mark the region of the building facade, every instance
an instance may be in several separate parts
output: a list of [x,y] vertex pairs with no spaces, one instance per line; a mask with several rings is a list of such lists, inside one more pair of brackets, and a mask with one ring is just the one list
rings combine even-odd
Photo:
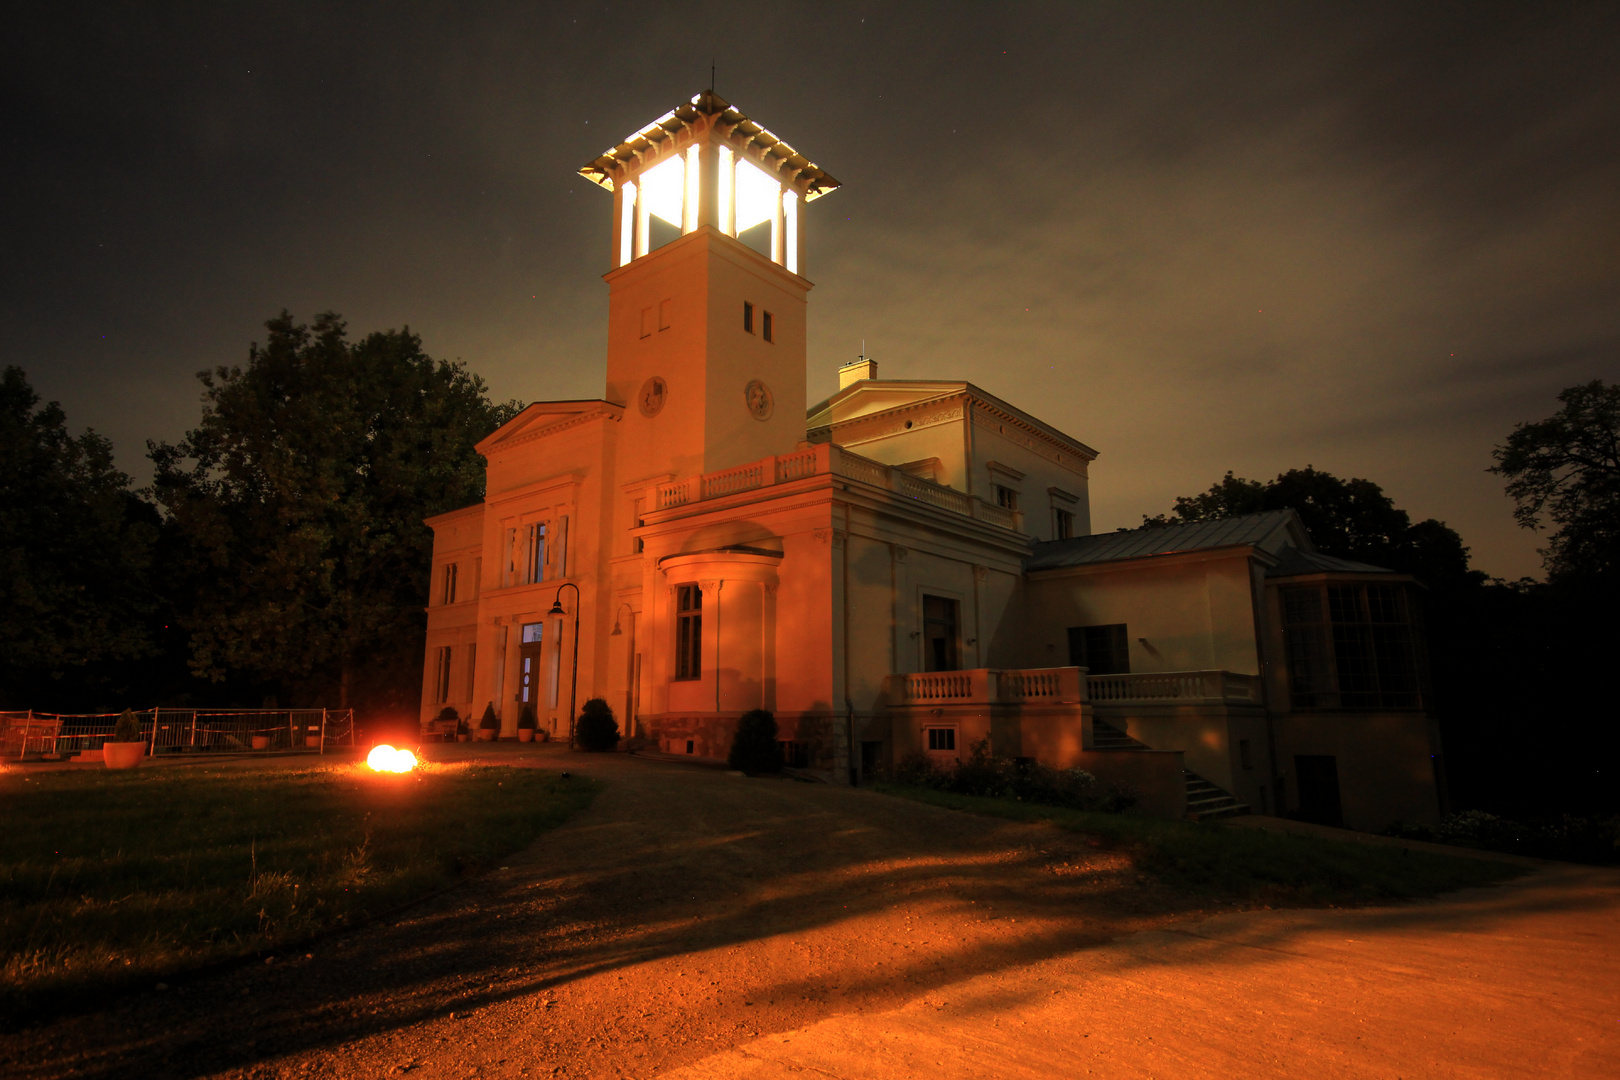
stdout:
[[838,182],[710,91],[666,115],[581,170],[613,195],[606,391],[600,400],[534,403],[478,446],[488,463],[485,501],[429,520],[436,539],[424,680],[424,724],[448,707],[470,717],[491,706],[510,736],[525,705],[553,737],[566,738],[583,699],[605,697],[628,735],[671,753],[723,758],[742,712],[772,709],[791,763],[839,782],[855,782],[910,752],[954,759],[985,738],[997,753],[1083,767],[1137,787],[1152,813],[1266,810],[1367,827],[1438,815],[1438,732],[1426,711],[1412,580],[1317,554],[1295,515],[1285,512],[1195,526],[1091,535],[1088,484],[1096,450],[972,383],[880,379],[870,359],[843,366],[837,395],[808,407],[803,209]]

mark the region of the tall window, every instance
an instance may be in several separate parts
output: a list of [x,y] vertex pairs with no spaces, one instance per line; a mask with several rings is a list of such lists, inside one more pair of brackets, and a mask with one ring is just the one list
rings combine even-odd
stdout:
[[1127,624],[1108,624],[1068,628],[1070,664],[1087,668],[1092,675],[1128,674],[1130,670],[1127,628]]
[[762,314],[762,334],[763,340],[769,343],[774,341],[774,321],[772,313],[765,310]]
[[546,558],[547,526],[543,523],[535,523],[528,526],[528,560],[526,581],[531,583],[545,580]]
[[442,704],[448,701],[450,696],[450,676],[452,656],[452,647],[444,646],[437,649],[435,675],[434,703]]
[[1062,508],[1054,507],[1053,512],[1053,540],[1065,540],[1073,537],[1073,515],[1071,511]]
[[1283,588],[1282,603],[1292,703],[1295,708],[1411,709],[1422,707],[1416,611],[1411,608],[1406,587],[1399,584],[1371,584],[1363,585],[1320,585]]
[[676,636],[676,679],[698,679],[701,675],[702,593],[698,584],[685,584],[677,587]]
[[1005,509],[1015,511],[1019,508],[1019,494],[1017,490],[1003,485],[998,484],[994,486],[997,505]]
[[743,304],[743,328],[746,333],[754,333],[754,304],[745,301]]
[[925,595],[923,601],[924,671],[947,671],[960,669],[958,625],[958,602],[954,599]]
[[441,603],[447,605],[456,603],[458,564],[452,563],[446,565],[443,569],[443,576],[441,594]]

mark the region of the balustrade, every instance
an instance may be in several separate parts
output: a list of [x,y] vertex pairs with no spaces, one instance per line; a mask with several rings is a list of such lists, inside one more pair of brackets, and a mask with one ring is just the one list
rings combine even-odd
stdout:
[[1220,670],[1204,670],[1154,673],[1117,674],[1088,676],[1086,680],[1088,699],[1098,703],[1125,702],[1161,702],[1192,701],[1255,704],[1262,703],[1259,677]]

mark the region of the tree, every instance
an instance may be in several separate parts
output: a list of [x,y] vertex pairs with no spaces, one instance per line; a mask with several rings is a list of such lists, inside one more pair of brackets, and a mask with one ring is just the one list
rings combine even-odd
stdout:
[[777,739],[778,726],[771,710],[755,709],[743,714],[739,719],[731,748],[728,755],[728,763],[732,769],[756,773],[779,772],[784,764],[781,746]]
[[1396,507],[1380,486],[1363,478],[1342,479],[1311,467],[1290,470],[1265,483],[1235,477],[1232,471],[1202,494],[1177,498],[1170,514],[1144,518],[1144,526],[1168,526],[1281,509],[1295,509],[1318,549],[1327,554],[1413,574],[1432,585],[1483,579],[1468,568],[1468,550],[1457,533],[1435,518],[1413,524],[1407,512]]
[[1490,471],[1508,478],[1507,493],[1516,501],[1514,516],[1522,527],[1540,529],[1545,518],[1558,527],[1542,553],[1549,580],[1598,579],[1613,582],[1620,567],[1620,384],[1606,386],[1600,379],[1563,390],[1558,397],[1564,408],[1545,420],[1519,424],[1493,455],[1497,463]]
[[114,467],[111,441],[89,429],[77,437],[69,434],[63,409],[54,401],[42,407],[23,370],[9,365],[0,378],[0,558],[0,704],[24,708],[71,708],[102,704],[93,695],[122,691],[108,683],[116,674],[109,665],[140,660],[152,653],[150,618],[156,606],[148,576],[159,523],[156,511],[129,490],[130,477]]
[[604,698],[589,698],[583,705],[575,729],[575,739],[580,748],[593,752],[605,752],[614,750],[619,742],[620,734],[612,708]]
[[487,399],[485,384],[459,364],[434,360],[408,328],[377,332],[351,344],[340,316],[326,312],[306,327],[284,312],[268,322],[266,344],[250,346],[248,365],[199,373],[205,390],[202,422],[176,445],[150,444],[156,498],[184,537],[195,592],[187,622],[193,673],[212,681],[243,673],[305,698],[335,690],[340,707],[362,698],[374,706],[404,704],[418,687],[432,539],[422,519],[481,499],[484,472],[474,444],[519,411],[518,402],[496,406]]

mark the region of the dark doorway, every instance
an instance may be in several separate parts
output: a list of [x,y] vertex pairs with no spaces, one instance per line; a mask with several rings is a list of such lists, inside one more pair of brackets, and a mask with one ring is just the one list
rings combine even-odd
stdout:
[[1296,815],[1299,819],[1319,824],[1341,827],[1343,823],[1339,787],[1335,757],[1330,755],[1296,755],[1294,759],[1298,790],[1299,806]]
[[881,751],[883,745],[882,741],[862,741],[861,746],[861,782],[868,782],[876,777],[879,766]]
[[542,646],[543,623],[529,623],[522,627],[519,661],[519,679],[518,698],[520,705],[532,705],[539,714],[538,693]]
[[943,597],[923,595],[924,671],[945,671],[958,670],[960,666],[958,642],[958,601]]

